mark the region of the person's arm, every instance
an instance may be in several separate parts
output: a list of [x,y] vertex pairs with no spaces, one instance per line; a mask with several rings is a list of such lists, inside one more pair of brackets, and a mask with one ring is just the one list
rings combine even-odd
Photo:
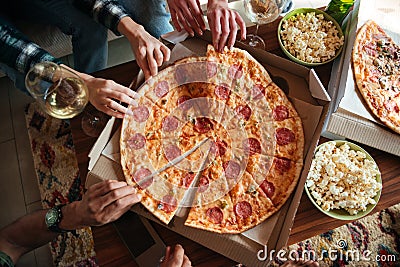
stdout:
[[164,62],[169,60],[170,54],[170,50],[162,43],[147,32],[142,25],[136,23],[127,13],[123,7],[115,0],[106,1],[102,0],[81,0],[75,1],[75,5],[88,14],[92,16],[95,20],[108,28],[118,35],[124,35],[129,41],[137,62],[139,66],[143,71],[146,79],[157,74],[159,66]]
[[[63,217],[59,225],[60,229],[69,230],[78,229],[88,226],[105,224],[117,219],[124,213],[134,204],[140,201],[140,195],[136,194],[136,190],[124,182],[109,180],[91,186],[80,201],[73,202],[63,207],[62,212]],[[0,250],[10,256],[14,263],[24,254],[53,240],[59,234],[48,230],[45,221],[45,216],[48,210],[39,210],[26,215],[0,230]]]
[[37,63],[45,61],[50,61],[54,62],[58,64],[61,63],[61,60],[54,57],[47,52],[36,44],[31,41],[20,32],[16,29],[10,24],[4,18],[0,17],[0,62],[1,62],[7,65],[11,68],[15,69],[24,74],[26,74],[32,66],[33,66]]

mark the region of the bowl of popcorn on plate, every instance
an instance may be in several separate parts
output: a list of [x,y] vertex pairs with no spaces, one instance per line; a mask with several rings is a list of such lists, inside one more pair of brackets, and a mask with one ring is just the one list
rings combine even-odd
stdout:
[[286,14],[279,23],[278,30],[278,38],[281,49],[292,61],[310,67],[318,66],[332,61],[339,56],[342,51],[344,42],[344,36],[340,26],[333,18],[322,10],[310,8],[298,8]]
[[342,220],[353,220],[361,218],[371,212],[377,204],[381,195],[382,183],[380,172],[376,163],[373,159],[364,149],[357,145],[347,141],[337,140],[326,142],[318,146],[315,153],[306,182],[305,190],[312,203],[322,212],[331,217]]

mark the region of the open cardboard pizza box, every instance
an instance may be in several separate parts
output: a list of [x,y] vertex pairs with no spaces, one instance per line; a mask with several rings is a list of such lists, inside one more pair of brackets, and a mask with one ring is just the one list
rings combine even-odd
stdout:
[[400,156],[400,135],[391,130],[374,117],[365,103],[355,84],[351,64],[351,54],[357,31],[367,20],[371,19],[378,23],[392,38],[398,44],[400,44],[400,29],[398,26],[398,19],[400,15],[400,2],[397,0],[360,0],[355,3],[354,9],[349,18],[345,32],[346,38],[345,48],[340,58],[337,59],[332,69],[331,78],[328,91],[332,98],[331,110],[330,110],[326,127],[323,131],[323,135],[331,138],[338,139],[348,138],[363,144]]
[[[330,98],[314,71],[264,51],[247,49],[269,72],[274,81],[285,91],[296,108],[303,122],[305,136],[304,165],[298,185],[292,195],[279,211],[259,225],[241,234],[219,234],[184,226],[186,212],[182,209],[167,227],[176,232],[236,261],[249,266],[266,266],[269,259],[259,259],[258,252],[260,257],[265,257],[262,253],[267,245],[268,250],[279,249],[286,245],[293,222],[303,191],[304,185],[314,152],[329,108]],[[120,130],[111,135],[114,119],[111,119],[90,154],[89,173],[86,182],[86,187],[105,179],[112,179],[125,180],[120,163],[119,142]],[[191,38],[175,46],[172,52],[172,58],[176,59],[188,54],[206,55],[207,42],[198,38]],[[135,212],[147,218],[163,224],[142,206],[138,204],[131,209]]]

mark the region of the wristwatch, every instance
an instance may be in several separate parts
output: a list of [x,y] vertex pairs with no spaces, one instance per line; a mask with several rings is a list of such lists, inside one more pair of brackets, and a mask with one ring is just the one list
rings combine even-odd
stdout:
[[52,208],[48,210],[45,216],[45,222],[49,230],[58,233],[65,233],[70,232],[69,230],[65,230],[60,228],[59,225],[63,217],[61,209],[66,204],[61,204],[63,205],[57,205]]

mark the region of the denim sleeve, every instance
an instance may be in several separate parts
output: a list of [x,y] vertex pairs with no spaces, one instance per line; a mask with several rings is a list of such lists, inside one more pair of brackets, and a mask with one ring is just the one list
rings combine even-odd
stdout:
[[125,9],[119,4],[117,0],[75,0],[74,4],[80,9],[91,16],[95,20],[114,32],[117,35],[122,35],[118,31],[117,27],[120,20],[124,17],[128,15]]
[[48,52],[41,48],[36,44],[32,42],[21,33],[0,17],[0,62],[5,64],[12,68],[17,70],[22,73],[26,74],[32,66],[39,62],[47,61],[51,61],[60,64],[61,60],[58,59],[49,54]]

